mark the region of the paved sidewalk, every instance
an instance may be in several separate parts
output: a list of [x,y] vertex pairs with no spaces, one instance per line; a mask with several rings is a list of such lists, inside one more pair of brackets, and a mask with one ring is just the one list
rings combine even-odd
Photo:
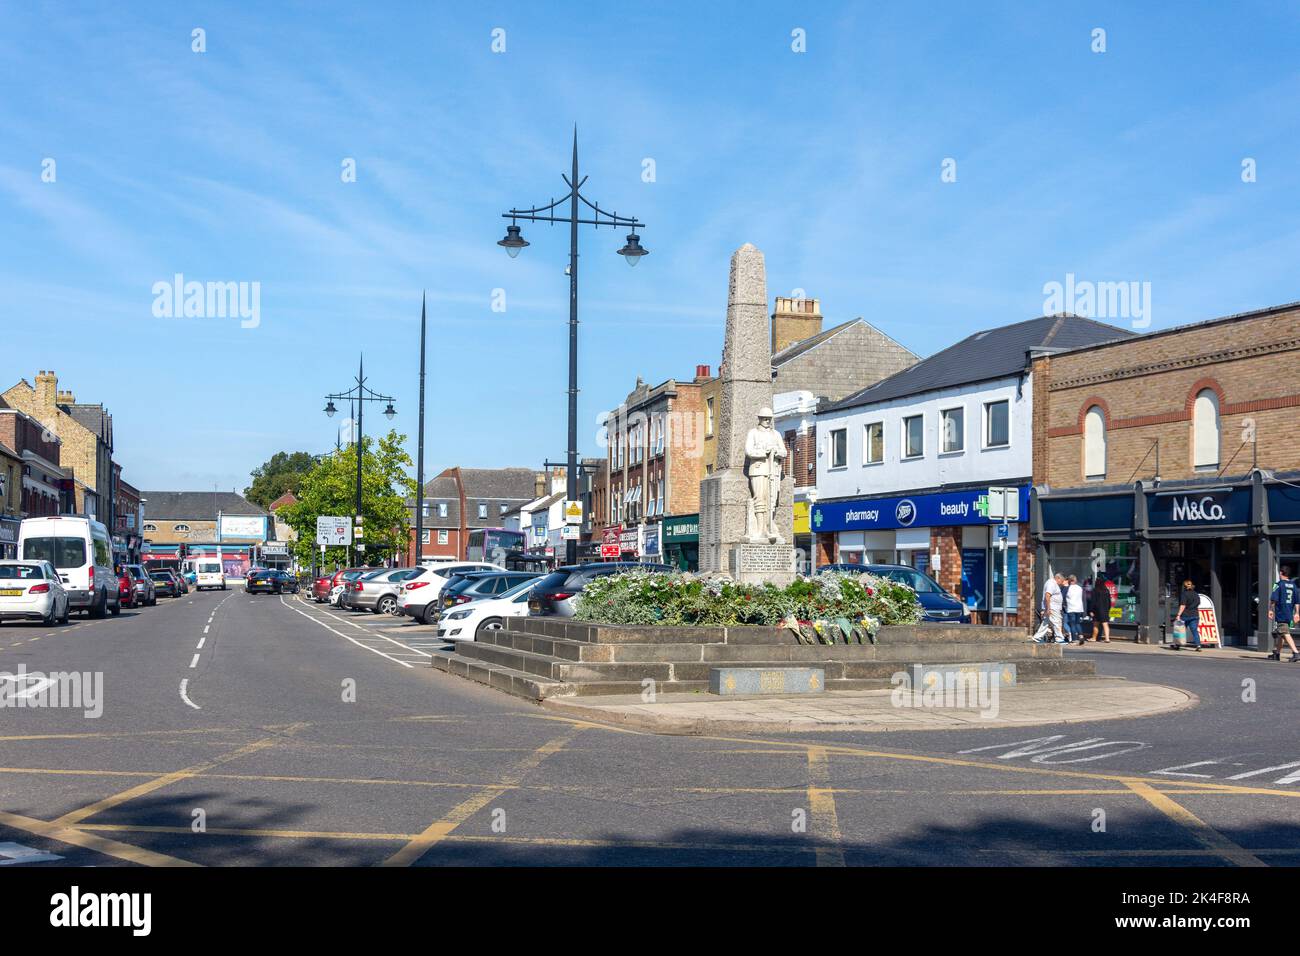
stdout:
[[[1093,651],[1102,653],[1171,655],[1175,653],[1199,660],[1229,660],[1233,661],[1252,660],[1267,662],[1267,650],[1262,651],[1252,648],[1236,646],[1218,647],[1206,647],[1199,653],[1185,645],[1182,650],[1175,651],[1172,644],[1147,644],[1113,639],[1110,643],[1090,641],[1082,645],[1074,644],[1063,647],[1067,655],[1081,651]],[[1283,663],[1287,662],[1290,652],[1283,647]]]
[[891,689],[860,691],[829,691],[819,694],[785,696],[725,697],[703,693],[659,695],[655,703],[644,703],[638,695],[548,698],[542,706],[576,717],[660,733],[676,734],[771,733],[838,730],[873,732],[896,730],[943,730],[1056,724],[1148,716],[1195,706],[1198,700],[1192,693],[1176,688],[1115,678],[1092,678],[1084,680],[1057,680],[1029,682],[1001,690],[996,710],[984,716],[978,708],[927,708],[894,706]]

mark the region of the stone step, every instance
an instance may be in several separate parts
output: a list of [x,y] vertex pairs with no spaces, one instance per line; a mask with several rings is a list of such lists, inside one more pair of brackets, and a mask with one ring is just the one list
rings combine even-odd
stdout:
[[432,666],[451,674],[481,683],[502,691],[533,700],[540,700],[553,696],[573,696],[576,692],[575,687],[551,679],[505,667],[463,657],[452,652],[434,651],[431,660]]

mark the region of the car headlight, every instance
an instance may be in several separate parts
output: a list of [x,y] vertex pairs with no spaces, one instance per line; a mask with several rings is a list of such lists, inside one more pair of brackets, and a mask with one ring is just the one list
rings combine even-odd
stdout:
[[461,610],[458,610],[446,615],[449,619],[462,620],[470,616],[472,612],[466,608]]

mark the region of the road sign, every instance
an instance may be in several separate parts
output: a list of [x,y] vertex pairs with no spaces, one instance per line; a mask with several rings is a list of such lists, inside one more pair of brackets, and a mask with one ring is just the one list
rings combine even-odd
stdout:
[[560,536],[561,540],[578,540],[580,535],[580,528],[576,525],[566,525],[561,527]]
[[997,526],[997,537],[1000,539],[1005,539],[1009,538],[1009,525],[1005,522]]
[[988,517],[990,521],[1003,522],[1019,521],[1019,501],[1020,497],[1018,489],[1014,487],[990,487],[988,491]]
[[575,500],[566,500],[564,507],[564,516],[566,525],[581,525],[583,518],[583,505],[581,501]]
[[331,546],[348,545],[352,543],[352,524],[348,516],[318,516],[317,523],[317,536],[316,540],[318,544]]

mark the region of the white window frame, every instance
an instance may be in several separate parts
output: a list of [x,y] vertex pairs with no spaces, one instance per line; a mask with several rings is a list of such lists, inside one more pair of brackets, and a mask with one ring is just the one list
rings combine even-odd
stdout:
[[[866,423],[863,427],[863,466],[882,465],[885,460],[885,424],[883,419]],[[880,433],[880,457],[874,460],[870,458],[871,439],[870,434],[872,428],[877,428]]]
[[[1094,482],[1104,481],[1108,470],[1108,439],[1105,416],[1101,406],[1094,404],[1087,409],[1084,416],[1082,462],[1085,481]],[[1089,443],[1089,423],[1092,419],[1100,423],[1100,431],[1099,435],[1100,445],[1101,468],[1100,472],[1092,471],[1089,467],[1090,454]]]
[[[916,414],[903,416],[900,423],[900,435],[901,439],[900,460],[907,461],[919,460],[925,458],[925,413]],[[908,423],[914,420],[919,420],[921,424],[920,430],[921,446],[920,452],[916,454],[908,454]]]
[[438,545],[445,545],[449,543],[449,534],[448,529],[438,529],[437,539]]
[[[828,436],[828,447],[827,452],[829,464],[829,470],[842,470],[847,468],[848,454],[848,431],[846,427],[830,429]],[[837,465],[835,455],[836,435],[841,433],[844,437],[844,453],[843,458]]]
[[[1013,423],[1012,418],[1012,403],[1008,398],[991,399],[983,403],[982,440],[982,449],[993,450],[1010,448],[1012,444]],[[1007,442],[1000,444],[991,444],[989,440],[991,419],[991,411],[992,407],[999,404],[1005,404],[1007,409]]]
[[[964,454],[966,450],[965,443],[966,430],[965,421],[965,405],[957,405],[939,409],[939,454],[953,456]],[[961,427],[958,435],[959,447],[951,449],[945,448],[946,438],[946,423],[951,412],[961,413]]]
[[437,513],[439,518],[446,518],[448,515],[448,506],[447,502],[437,502]]
[[479,502],[477,508],[478,518],[481,520],[486,520],[488,516],[488,507],[487,503]]
[[[1205,388],[1198,391],[1193,400],[1193,411],[1191,427],[1191,454],[1193,470],[1197,472],[1218,472],[1222,455],[1222,409],[1218,394],[1214,389]],[[1201,461],[1200,456],[1202,437],[1201,432],[1212,426],[1215,436],[1213,461]],[[1208,395],[1214,421],[1205,424],[1203,430],[1200,412],[1201,398]]]

